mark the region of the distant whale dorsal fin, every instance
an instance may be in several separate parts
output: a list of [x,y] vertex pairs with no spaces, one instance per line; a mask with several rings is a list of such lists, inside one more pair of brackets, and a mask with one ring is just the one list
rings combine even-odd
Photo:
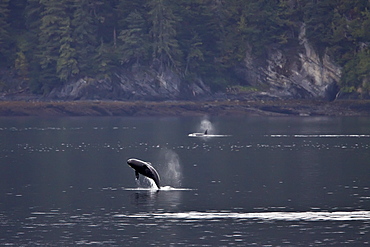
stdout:
[[208,131],[208,129],[206,129],[204,133],[204,135],[207,135]]

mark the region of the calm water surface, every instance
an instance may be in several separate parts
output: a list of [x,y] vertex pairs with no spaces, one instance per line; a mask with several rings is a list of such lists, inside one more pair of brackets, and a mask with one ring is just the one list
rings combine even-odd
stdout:
[[[0,118],[0,244],[8,246],[231,246],[357,246],[370,245],[370,118],[289,117],[285,118],[251,117],[233,118],[226,117],[194,118],[154,118]],[[142,177],[136,182],[134,172],[125,162],[132,157],[150,161],[160,174],[163,188],[159,191],[152,188],[150,182]],[[189,133],[206,131],[216,137],[188,137]]]

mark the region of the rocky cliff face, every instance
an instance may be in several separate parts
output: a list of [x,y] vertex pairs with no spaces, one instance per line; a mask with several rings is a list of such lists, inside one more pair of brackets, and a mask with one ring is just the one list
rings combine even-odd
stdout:
[[[254,57],[251,52],[247,52],[244,62],[234,71],[244,83],[255,87],[264,93],[274,97],[285,98],[317,98],[331,100],[335,99],[338,89],[337,85],[341,75],[341,68],[335,65],[327,54],[318,54],[305,37],[305,26],[302,25],[298,45],[284,49],[270,48],[267,53],[267,58],[263,59]],[[210,88],[205,85],[202,80],[197,79],[190,83],[186,82],[176,73],[168,69],[159,74],[154,68],[134,67],[120,71],[110,78],[101,80],[93,79],[81,79],[67,84],[59,88],[54,88],[47,98],[69,99],[67,100],[88,99],[139,100],[166,100],[191,99],[212,95]]]
[[203,96],[211,94],[210,88],[205,85],[202,80],[197,80],[189,84],[185,84],[178,74],[171,70],[167,70],[160,73],[153,69],[145,67],[133,67],[129,70],[123,70],[108,79],[81,79],[67,84],[62,87],[53,89],[47,97],[68,100],[92,100],[90,99],[101,100],[107,99],[114,100],[166,100],[189,99]]
[[238,73],[241,74],[247,83],[258,88],[265,88],[271,95],[286,98],[319,98],[331,100],[335,98],[338,91],[337,84],[339,82],[341,74],[341,68],[335,65],[327,54],[319,55],[306,39],[305,32],[305,27],[303,24],[301,30],[299,37],[299,45],[294,47],[283,49],[285,50],[271,48],[268,52],[266,61],[261,61],[252,56],[250,52],[247,52],[243,68],[239,69]]

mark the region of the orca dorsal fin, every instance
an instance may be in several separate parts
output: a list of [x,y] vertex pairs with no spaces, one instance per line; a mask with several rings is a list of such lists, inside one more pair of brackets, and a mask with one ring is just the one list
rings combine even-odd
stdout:
[[208,129],[206,129],[204,133],[204,135],[207,135],[208,131]]

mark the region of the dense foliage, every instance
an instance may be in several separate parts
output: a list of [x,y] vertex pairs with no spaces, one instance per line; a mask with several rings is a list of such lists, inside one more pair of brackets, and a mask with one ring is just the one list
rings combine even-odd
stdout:
[[186,79],[201,75],[216,84],[228,83],[233,74],[228,72],[243,59],[248,48],[257,56],[263,57],[267,47],[276,46],[281,48],[297,45],[299,29],[304,22],[306,26],[308,38],[321,53],[328,52],[343,69],[342,79],[339,86],[346,91],[361,90],[370,91],[370,1],[365,0],[218,0],[111,0],[0,0],[0,68],[12,69],[35,92],[47,92],[56,86],[78,77],[108,77],[120,68],[138,65],[151,66],[160,71],[170,67]]

